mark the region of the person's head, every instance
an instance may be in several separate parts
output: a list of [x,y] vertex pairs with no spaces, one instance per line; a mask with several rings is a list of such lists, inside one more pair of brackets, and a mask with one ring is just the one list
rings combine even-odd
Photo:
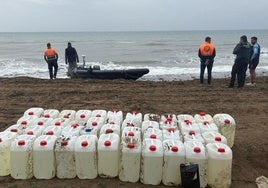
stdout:
[[51,48],[51,44],[49,43],[47,43],[47,48]]
[[247,37],[248,36],[244,35],[240,37],[240,42],[243,43],[247,43]]
[[211,42],[211,38],[210,37],[206,37],[205,39],[205,43],[206,42],[210,43]]
[[71,42],[68,42],[68,47],[72,47]]
[[251,37],[251,44],[255,44],[257,41],[257,37],[253,36],[255,37]]

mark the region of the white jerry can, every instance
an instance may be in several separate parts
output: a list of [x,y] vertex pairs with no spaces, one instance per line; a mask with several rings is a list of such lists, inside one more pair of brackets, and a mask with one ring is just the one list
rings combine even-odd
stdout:
[[155,121],[159,123],[161,118],[162,117],[158,114],[149,113],[145,114],[144,115],[144,121]]
[[55,177],[56,171],[55,156],[54,149],[57,137],[54,135],[49,136],[47,135],[41,135],[34,141],[33,152],[33,173],[35,178],[38,179],[51,179]]
[[155,139],[144,139],[142,145],[142,154],[141,163],[140,180],[143,184],[154,185],[158,185],[160,184],[162,179],[163,163],[163,150],[162,141]]
[[176,140],[171,139],[163,141],[164,155],[163,175],[162,179],[162,183],[165,185],[172,186],[176,186],[181,185],[181,181],[180,164],[185,164],[185,148],[183,143],[179,140]]
[[36,137],[40,136],[43,132],[45,128],[46,127],[42,126],[37,125],[35,126],[27,127],[24,132],[24,134],[29,135],[35,135]]
[[45,111],[44,109],[43,116],[45,118],[52,118],[53,119],[58,118],[59,114],[59,111],[56,109],[46,109]]
[[184,142],[189,141],[193,141],[202,142],[200,143],[205,144],[205,141],[201,134],[185,134],[183,135],[184,141]]
[[26,129],[26,127],[31,126],[34,121],[34,120],[38,118],[38,117],[34,115],[32,116],[22,116],[22,117],[18,119],[17,124],[19,125],[19,129],[24,130],[22,129]]
[[218,129],[217,125],[214,123],[210,123],[207,121],[205,121],[202,123],[197,124],[199,125],[201,134],[205,132],[209,132],[213,131],[215,132],[219,132]]
[[152,139],[157,139],[161,141],[163,140],[163,137],[162,130],[154,128],[149,128],[144,132],[143,139],[149,138]]
[[231,180],[232,160],[232,151],[226,144],[220,143],[210,143],[206,145],[206,146],[208,153],[208,185],[213,188],[229,188],[231,185]]
[[62,110],[59,114],[59,118],[70,119],[68,120],[73,121],[75,118],[76,111],[74,110]]
[[75,154],[74,150],[75,144],[77,137],[75,136],[67,137],[63,137],[58,138],[56,142],[55,150],[56,168],[56,174],[57,178],[62,179],[68,179],[75,178],[76,176]]
[[101,128],[105,123],[105,121],[103,117],[90,117],[87,122],[86,127],[92,129],[92,130],[96,130],[97,132],[97,134],[98,136]]
[[88,120],[91,116],[91,112],[92,114],[91,110],[78,110],[76,113],[75,117],[75,121],[81,123],[83,125],[85,125]]
[[50,118],[41,117],[39,118],[35,119],[30,123],[32,124],[26,127],[38,126],[41,126],[45,128],[45,127],[50,126],[53,120],[54,119]]
[[125,120],[134,121],[132,122],[137,122],[138,123],[138,127],[141,127],[142,119],[142,113],[139,113],[135,111],[131,112],[133,113],[128,112],[126,115],[126,116]]
[[36,136],[32,135],[21,135],[17,137],[16,137],[14,141],[12,143],[10,149],[10,160],[11,176],[15,179],[29,179],[33,177],[33,146]]
[[185,141],[184,144],[186,152],[186,163],[191,163],[198,164],[199,170],[200,187],[203,188],[205,188],[207,185],[207,172],[208,158],[206,149],[202,143],[201,142],[193,141]]
[[65,127],[72,121],[70,119],[66,118],[57,118],[53,119],[53,120],[50,125],[57,126]]
[[212,132],[206,132],[202,133],[202,137],[204,138],[205,144],[205,145],[209,143],[223,143],[227,145],[227,139],[222,135],[220,133],[211,131]]
[[214,121],[211,115],[209,114],[204,113],[206,112],[200,112],[199,114],[195,114],[194,117],[195,121],[198,123],[204,123],[202,122],[206,121],[210,123],[214,123]]
[[[128,127],[126,127],[122,136],[123,138],[121,144],[121,149],[119,173],[119,178],[121,181],[134,183],[139,181],[140,168],[141,152],[141,143],[140,130],[138,131],[130,130],[132,131],[127,132]],[[131,127],[132,129],[136,129],[132,127]],[[135,128],[137,129],[139,129],[139,128]]]
[[32,116],[41,117],[42,113],[43,115],[44,109],[43,108],[37,107],[32,107],[34,108],[30,108],[25,111],[23,116]]
[[138,127],[125,127],[123,131],[122,132],[121,138],[122,142],[126,142],[126,143],[130,142],[130,139],[133,139],[133,141],[138,140],[136,141],[141,140],[141,129]]
[[159,129],[160,127],[159,128],[159,123],[155,121],[146,120],[142,122],[142,127],[141,125],[142,130],[142,134],[149,128],[154,128]]
[[77,138],[75,145],[75,158],[76,172],[79,179],[93,179],[97,177],[98,176],[97,163],[97,146],[98,140],[97,136],[93,135],[82,135]]
[[0,132],[0,176],[6,176],[10,174],[10,147],[13,140],[17,137],[17,133],[12,132],[8,131],[3,131],[5,132]]
[[213,117],[214,120],[216,125],[218,126],[219,130],[219,131],[222,135],[226,137],[228,146],[232,148],[234,144],[234,140],[235,134],[236,124],[234,118],[228,114],[215,114]]
[[100,177],[104,177],[109,178],[117,177],[119,173],[119,156],[120,152],[119,147],[120,140],[118,135],[114,133],[109,133],[111,134],[104,134],[100,135],[98,142],[98,173]]
[[104,124],[100,130],[100,135],[103,134],[115,133],[119,135],[117,136],[120,136],[120,125],[114,124]]
[[162,116],[161,114],[160,125],[160,127],[162,123],[164,124],[177,125],[178,121],[175,114],[163,114]]
[[195,123],[194,117],[192,115],[188,114],[179,114],[178,116],[177,114],[178,123],[179,125],[184,122],[190,122]]
[[121,125],[123,121],[123,112],[118,110],[119,109],[115,109],[112,111],[108,111],[107,116],[108,123],[110,122],[114,122],[115,124],[119,124],[121,127]]
[[45,135],[55,135],[57,137],[61,136],[62,128],[61,126],[55,126],[51,125],[53,126],[49,126],[44,129],[42,134]]
[[15,134],[20,135],[24,133],[25,131],[25,129],[21,129],[23,128],[18,124],[15,124],[10,126],[5,130],[3,131],[8,132],[17,133]]
[[96,128],[88,127],[84,127],[84,128],[80,130],[80,135],[93,135],[98,136],[98,129]]
[[122,130],[124,130],[125,127],[137,127],[141,128],[141,123],[138,118],[134,119],[136,118],[132,119],[125,119],[122,124],[121,129]]
[[104,121],[106,121],[107,117],[107,111],[106,110],[96,109],[98,110],[93,110],[91,116],[92,117],[103,118]]
[[70,122],[67,126],[62,129],[61,135],[63,135],[65,137],[78,136],[80,135],[80,131],[85,127],[83,126],[82,125],[77,123],[74,121],[72,122]]
[[195,123],[188,121],[184,121],[186,122],[181,122],[181,124],[179,125],[182,135],[186,135],[187,134],[189,135],[196,134],[194,135],[201,134],[200,128],[198,124],[196,123]]
[[165,130],[167,129],[162,130],[163,136],[163,141],[166,140],[171,140],[169,139],[176,140],[182,140],[181,135],[179,130],[175,130],[172,128],[168,128],[170,129]]

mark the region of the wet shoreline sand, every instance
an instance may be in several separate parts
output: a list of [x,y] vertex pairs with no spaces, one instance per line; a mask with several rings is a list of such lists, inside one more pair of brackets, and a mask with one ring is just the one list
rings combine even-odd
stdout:
[[[0,101],[0,132],[9,126],[15,124],[18,119],[22,116],[24,111],[31,107],[54,108],[59,110],[70,109],[74,110],[85,109],[93,110],[100,109],[111,110],[115,108],[122,110],[124,115],[128,112],[135,111],[143,113],[153,113],[164,114],[168,113],[179,114],[195,114],[203,111],[212,115],[219,113],[228,113],[236,119],[237,126],[235,140],[235,144],[233,148],[232,187],[243,188],[251,188],[256,187],[255,183],[255,179],[261,175],[268,176],[268,165],[267,161],[268,151],[267,131],[268,95],[268,77],[257,77],[257,87],[245,87],[241,89],[233,89],[225,88],[229,81],[228,79],[216,79],[212,80],[212,86],[200,86],[198,80],[186,81],[161,82],[139,81],[113,80],[98,80],[66,79],[48,80],[24,77],[18,77],[16,78],[0,78],[0,90],[1,94]],[[0,177],[0,187],[45,187],[49,184],[53,187],[152,187],[138,183],[134,184],[121,182],[117,178],[113,179],[105,179],[99,178],[92,180],[81,180],[77,178],[68,180],[60,180],[56,178],[49,180],[39,180],[33,179],[24,181],[20,180],[15,180],[9,176],[5,177]],[[164,185],[154,186],[155,187],[161,187]]]

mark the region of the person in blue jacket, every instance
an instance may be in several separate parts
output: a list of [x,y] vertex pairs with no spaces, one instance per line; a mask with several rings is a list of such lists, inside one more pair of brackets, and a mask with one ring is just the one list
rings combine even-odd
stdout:
[[249,63],[250,79],[251,82],[246,85],[253,86],[257,85],[256,84],[255,81],[256,77],[256,73],[255,70],[258,64],[259,64],[260,54],[260,46],[257,42],[257,37],[251,37],[251,42],[253,49],[251,57]]

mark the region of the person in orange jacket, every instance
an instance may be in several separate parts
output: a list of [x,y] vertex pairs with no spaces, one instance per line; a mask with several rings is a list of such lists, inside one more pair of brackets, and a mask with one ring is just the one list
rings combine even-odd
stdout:
[[[44,58],[48,65],[49,72],[50,78],[51,79],[56,79],[58,68],[58,62],[57,64],[58,58],[58,54],[54,48],[51,48],[51,44],[49,43],[47,43],[47,48],[44,52]],[[54,69],[54,74],[53,71],[53,67]]]
[[216,51],[215,47],[211,42],[211,38],[206,36],[205,41],[199,48],[198,56],[199,56],[201,64],[200,65],[200,84],[203,84],[204,82],[204,72],[207,67],[208,79],[207,81],[210,86],[211,82],[212,74],[212,69],[214,61],[214,59],[216,55]]

